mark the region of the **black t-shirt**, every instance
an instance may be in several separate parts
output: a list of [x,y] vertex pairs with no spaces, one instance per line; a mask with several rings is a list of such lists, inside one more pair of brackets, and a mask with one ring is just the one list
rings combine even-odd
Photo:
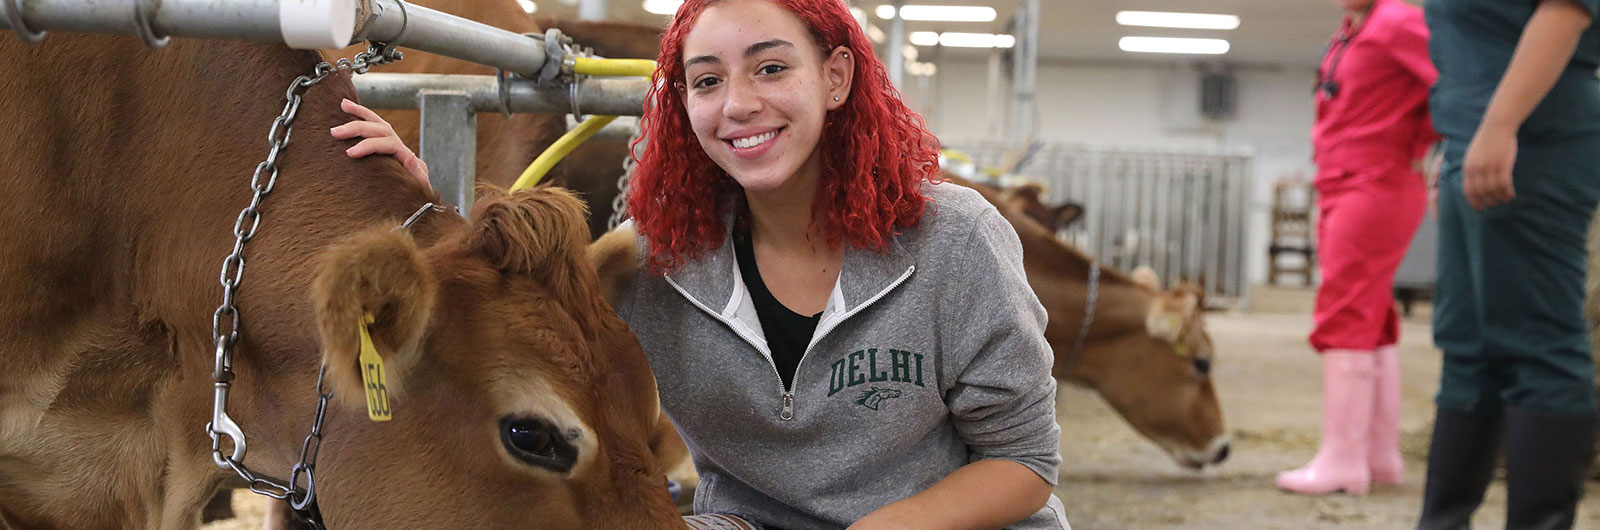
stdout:
[[749,233],[733,237],[736,257],[743,281],[750,294],[776,368],[786,391],[792,388],[792,381],[799,362],[809,344],[822,313],[808,317],[794,312],[777,300],[766,287],[757,266]]

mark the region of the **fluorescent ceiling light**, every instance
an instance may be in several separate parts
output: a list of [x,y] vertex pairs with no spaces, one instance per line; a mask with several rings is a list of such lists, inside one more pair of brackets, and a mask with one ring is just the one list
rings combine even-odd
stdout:
[[1240,23],[1239,17],[1234,15],[1187,13],[1139,11],[1119,11],[1115,18],[1118,24],[1129,26],[1164,27],[1171,28],[1226,30],[1236,29]]
[[939,44],[939,36],[938,32],[924,31],[911,32],[909,39],[913,45],[922,46],[935,46]]
[[526,13],[531,14],[535,13],[537,10],[537,5],[533,1],[529,0],[516,0],[517,3]]
[[931,46],[938,45],[952,47],[999,48],[1012,48],[1015,44],[1015,39],[1012,35],[1000,34],[949,32],[939,33],[927,31],[911,32],[909,39],[912,44],[918,46]]
[[1012,35],[998,34],[949,32],[940,33],[939,42],[940,46],[957,47],[990,48],[1012,48],[1015,43],[1015,39]]
[[644,0],[643,5],[644,10],[651,13],[661,15],[674,15],[683,2],[683,0]]
[[886,42],[886,34],[876,26],[868,23],[865,27],[866,28],[866,32],[872,42],[879,44]]
[[[909,21],[966,22],[991,22],[997,19],[997,11],[991,7],[981,6],[910,5],[906,5],[901,8],[899,13],[902,18]],[[883,19],[891,19],[895,17],[895,8],[890,5],[880,5],[875,10],[876,15]]]
[[1150,37],[1126,36],[1119,39],[1119,47],[1122,51],[1145,53],[1202,54],[1214,55],[1226,53],[1230,48],[1229,42],[1221,39]]

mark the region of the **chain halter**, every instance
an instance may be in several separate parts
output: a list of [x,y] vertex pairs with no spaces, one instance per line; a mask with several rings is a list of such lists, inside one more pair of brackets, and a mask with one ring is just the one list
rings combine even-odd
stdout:
[[[239,214],[233,226],[235,242],[231,252],[223,261],[220,277],[224,297],[212,317],[212,333],[215,350],[213,415],[205,430],[211,439],[212,459],[219,467],[232,470],[253,492],[280,500],[287,500],[298,516],[315,528],[323,528],[316,507],[315,465],[321,442],[328,403],[332,396],[325,383],[326,362],[319,370],[316,388],[318,402],[310,432],[303,441],[299,462],[293,465],[288,482],[255,473],[244,462],[247,448],[246,437],[238,425],[227,413],[229,390],[235,377],[233,370],[233,350],[239,338],[240,314],[234,303],[246,261],[243,255],[246,244],[255,236],[261,220],[260,208],[265,197],[272,192],[280,171],[278,163],[286,147],[305,92],[337,70],[364,74],[372,67],[401,59],[399,52],[375,43],[352,59],[340,58],[335,63],[319,62],[310,75],[300,75],[292,81],[285,93],[286,104],[269,129],[268,139],[271,147],[265,160],[257,165],[249,183],[253,194],[250,203]],[[231,453],[221,450],[224,436],[234,444]]]

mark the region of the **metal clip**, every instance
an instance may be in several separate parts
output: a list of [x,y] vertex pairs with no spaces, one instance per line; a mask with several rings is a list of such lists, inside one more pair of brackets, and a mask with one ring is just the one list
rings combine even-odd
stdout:
[[36,31],[28,27],[23,18],[22,0],[3,0],[0,4],[4,9],[6,18],[10,28],[24,44],[34,44],[40,42],[45,35],[46,31]]
[[135,33],[147,47],[153,50],[159,50],[169,43],[169,38],[164,35],[158,35],[152,27],[151,22],[154,12],[158,7],[154,0],[133,0],[133,24]]
[[444,209],[431,202],[425,204],[408,217],[403,223],[393,229],[396,231],[408,229],[427,212],[431,210],[440,211]]
[[[228,400],[228,391],[230,384],[225,382],[215,382],[214,405],[212,422],[207,425],[207,431],[212,441],[212,456],[215,464],[224,469],[231,469],[228,460],[242,463],[246,453],[246,439],[237,423],[224,411]],[[230,457],[225,461],[221,454],[221,442],[219,434],[227,436],[232,442],[234,447]]]

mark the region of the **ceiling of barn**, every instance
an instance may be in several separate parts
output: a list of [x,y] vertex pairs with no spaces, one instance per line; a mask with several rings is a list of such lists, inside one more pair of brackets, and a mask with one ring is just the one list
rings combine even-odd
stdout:
[[[1090,61],[1183,61],[1199,59],[1251,64],[1311,67],[1314,63],[1341,16],[1333,0],[1040,0],[1044,14],[1041,20],[1040,55],[1043,60]],[[1173,11],[1238,15],[1242,21],[1239,28],[1229,31],[1124,27],[1115,23],[1114,16],[1119,10]],[[1232,48],[1226,55],[1197,57],[1127,53],[1117,49],[1120,36],[1218,37],[1229,40]],[[910,0],[906,3],[958,5],[987,5],[995,8],[999,15],[994,23],[970,23],[907,22],[908,31],[949,31],[1002,33],[1020,1],[1016,0]],[[639,0],[608,0],[609,17],[638,22],[665,23],[666,17],[645,12]],[[576,0],[536,0],[538,15],[577,16]],[[947,49],[942,52],[958,56],[981,56],[984,52],[970,49]],[[851,0],[852,4],[869,10],[886,1],[875,0]],[[887,32],[889,23],[872,15],[871,21]]]

